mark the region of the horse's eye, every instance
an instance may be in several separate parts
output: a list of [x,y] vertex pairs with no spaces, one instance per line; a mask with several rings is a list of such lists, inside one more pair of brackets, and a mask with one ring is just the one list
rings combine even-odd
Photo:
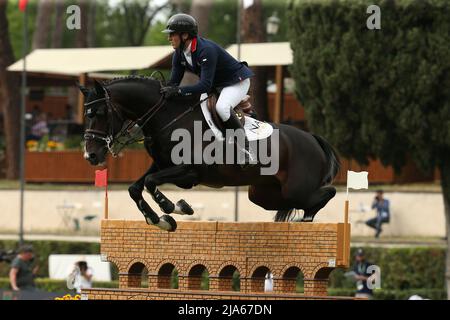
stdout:
[[89,108],[91,109],[87,109],[85,112],[85,116],[91,119],[95,117],[96,115],[96,114],[93,109]]

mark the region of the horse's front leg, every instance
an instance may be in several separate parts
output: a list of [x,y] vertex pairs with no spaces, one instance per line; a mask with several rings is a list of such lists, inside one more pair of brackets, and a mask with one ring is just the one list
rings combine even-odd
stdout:
[[178,166],[172,167],[149,174],[145,179],[145,186],[155,201],[165,213],[174,213],[184,215],[191,215],[195,212],[193,210],[186,201],[182,199],[177,202],[175,206],[161,193],[157,187],[158,186],[165,183],[169,183],[184,186],[197,184],[198,176],[191,166],[180,165]]
[[[144,188],[145,178],[150,174],[154,173],[158,171],[156,164],[152,164],[148,171],[140,178],[130,186],[128,190],[131,198],[134,200],[138,208],[143,214],[147,224],[151,225],[155,225],[165,230],[170,231],[174,231],[176,228],[176,222],[169,216],[164,216],[160,218],[158,215],[149,205],[144,199],[142,195]],[[174,221],[169,222],[170,219]]]

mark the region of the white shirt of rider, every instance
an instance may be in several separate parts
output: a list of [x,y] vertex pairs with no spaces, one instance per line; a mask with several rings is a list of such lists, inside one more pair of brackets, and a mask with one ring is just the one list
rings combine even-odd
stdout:
[[193,67],[191,51],[191,42],[185,50],[184,49],[184,54],[187,61],[191,67]]

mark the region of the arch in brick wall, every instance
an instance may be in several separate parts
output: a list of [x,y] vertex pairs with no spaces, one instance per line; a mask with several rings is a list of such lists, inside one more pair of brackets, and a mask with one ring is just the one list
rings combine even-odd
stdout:
[[119,261],[113,258],[108,257],[107,260],[109,262],[113,264],[117,269],[119,273],[123,273],[126,272],[123,268]]
[[[209,274],[212,275],[213,268],[212,268],[207,260],[194,260],[187,266],[185,270],[183,270],[183,273],[187,275],[194,266],[199,264],[205,266]],[[179,271],[181,271],[180,269]]]
[[147,269],[149,273],[151,269],[146,260],[138,258],[131,260],[127,265],[125,269],[125,272],[128,273],[133,265],[137,263],[139,263],[143,264]]
[[[139,259],[135,259],[130,263],[127,268],[127,287],[130,288],[138,288],[143,287],[142,280],[143,276],[143,272],[146,268],[148,274],[149,270],[148,266]],[[148,277],[147,280],[148,282]]]
[[295,262],[291,262],[291,263],[284,264],[286,265],[281,269],[280,276],[283,276],[288,269],[292,267],[296,267],[299,268],[303,275],[307,274],[306,273],[306,271],[302,263]]
[[291,264],[284,267],[282,272],[281,273],[281,278],[277,279],[279,283],[279,288],[282,292],[287,293],[297,293],[297,278],[300,272],[302,275],[304,280],[304,273],[300,265],[296,263]]
[[179,272],[183,271],[180,266],[178,262],[178,261],[171,259],[162,259],[157,265],[154,271],[156,273],[158,272],[161,267],[165,264],[169,263],[175,266],[175,267],[178,271]]
[[171,287],[172,275],[174,270],[179,270],[176,265],[171,261],[166,260],[166,262],[159,265],[156,272],[157,272],[157,287],[159,288],[170,289]]
[[315,267],[312,273],[312,277],[311,278],[318,280],[326,280],[328,279],[330,274],[336,268],[332,267],[329,267],[328,263],[321,263]]
[[261,267],[265,267],[269,269],[273,275],[275,277],[279,276],[278,271],[272,264],[264,262],[256,262],[249,268],[249,272],[246,275],[246,277],[252,277],[252,276],[256,270],[257,269]]
[[223,264],[221,267],[218,271],[218,287],[219,291],[234,291],[233,288],[233,276],[236,271],[239,273],[239,287],[241,286],[240,282],[242,277],[242,274],[239,268],[233,263],[229,263],[227,264]]
[[273,278],[277,278],[276,274],[273,268],[270,268],[270,264],[262,263],[258,263],[253,266],[252,271],[248,273],[248,276],[250,280],[250,290],[253,292],[264,292],[265,286],[265,277],[268,271],[272,274]]
[[211,274],[208,269],[208,268],[205,263],[199,262],[197,263],[191,264],[190,268],[189,268],[187,273],[188,279],[188,289],[193,290],[201,290],[201,288],[202,276],[204,271],[208,272],[208,285],[209,283],[209,277]]
[[225,261],[227,262],[223,262],[217,269],[218,270],[214,270],[215,272],[213,273],[219,275],[219,274],[223,268],[231,265],[235,267],[238,271],[240,273],[241,277],[245,277],[246,275],[244,271],[244,268],[239,265],[238,263],[231,261]]

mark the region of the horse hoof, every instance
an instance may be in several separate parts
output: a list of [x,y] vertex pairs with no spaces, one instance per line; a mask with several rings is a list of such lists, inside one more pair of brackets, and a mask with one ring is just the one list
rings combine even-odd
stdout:
[[175,206],[172,202],[168,201],[164,201],[159,204],[159,205],[162,211],[167,214],[173,213],[175,209]]
[[310,216],[306,215],[302,218],[301,222],[313,222],[314,216]]
[[192,215],[194,214],[194,210],[192,208],[185,200],[181,199],[176,204],[179,209],[180,209],[182,214],[187,215]]
[[158,227],[164,230],[169,232],[173,232],[176,230],[177,226],[175,219],[168,215],[164,215],[160,217],[160,220],[158,224],[156,224]]
[[143,212],[145,220],[148,225],[158,225],[159,221],[160,223],[160,218],[155,214],[156,215],[149,216]]

